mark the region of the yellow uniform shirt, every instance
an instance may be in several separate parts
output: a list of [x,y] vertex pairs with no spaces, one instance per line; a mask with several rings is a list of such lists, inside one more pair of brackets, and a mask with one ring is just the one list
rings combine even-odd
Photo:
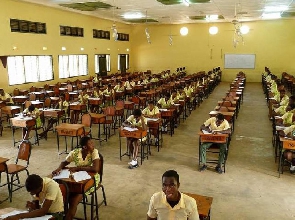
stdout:
[[154,107],[151,111],[148,107],[146,108],[142,111],[142,114],[150,116],[154,116],[160,113],[158,108],[159,107],[155,106]]
[[216,117],[212,117],[207,120],[206,121],[204,124],[207,128],[209,126],[211,130],[211,131],[216,130],[221,131],[226,130],[230,128],[228,121],[225,118],[224,120],[218,127],[216,124],[216,119],[217,121]]
[[161,108],[168,108],[172,106],[173,104],[174,106],[174,102],[171,100],[170,99],[166,101],[165,98],[161,98],[158,102],[159,105],[161,105]]
[[181,197],[179,202],[172,208],[168,202],[167,203],[166,195],[162,192],[158,192],[153,195],[150,200],[149,208],[147,214],[150,218],[157,218],[157,220],[199,220],[199,216],[196,202],[193,198],[181,193]]
[[51,179],[46,177],[43,178],[43,185],[42,190],[39,194],[39,197],[35,196],[33,196],[34,201],[35,200],[39,200],[39,204],[42,206],[45,200],[45,199],[53,201],[48,211],[48,213],[52,213],[63,212],[64,210],[64,208],[63,197],[58,183]]

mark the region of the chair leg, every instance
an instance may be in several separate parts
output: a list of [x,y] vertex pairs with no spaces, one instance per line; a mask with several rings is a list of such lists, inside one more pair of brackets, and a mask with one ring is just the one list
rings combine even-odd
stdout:
[[106,197],[105,193],[104,186],[101,186],[103,195],[104,203],[106,207],[107,205]]
[[87,204],[86,199],[86,195],[83,194],[83,204],[84,212],[84,216],[85,220],[87,219],[87,215],[86,202]]

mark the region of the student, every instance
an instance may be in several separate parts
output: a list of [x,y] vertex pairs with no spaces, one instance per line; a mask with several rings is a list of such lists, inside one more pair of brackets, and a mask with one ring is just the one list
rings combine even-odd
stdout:
[[[287,137],[291,139],[295,140],[295,125],[290,125],[292,126],[287,127],[283,130],[279,132],[279,135],[283,137]],[[289,161],[290,165],[290,171],[293,175],[295,172],[295,164],[293,158],[293,152],[289,150],[285,150],[283,149],[284,154],[284,158],[288,161]]]
[[0,100],[4,101],[8,104],[12,105],[13,103],[12,97],[2,89],[0,89]]
[[[35,105],[31,104],[30,106],[23,111],[23,115],[26,115],[30,117],[35,118],[36,122],[36,127],[37,129],[41,127],[42,126],[42,122],[40,116],[40,112],[38,108],[35,108]],[[24,129],[23,128],[23,132],[27,132],[22,134],[24,135],[23,136],[25,140],[29,137],[29,134],[31,130],[35,129],[35,127],[29,127],[27,131]]]
[[118,85],[115,86],[114,89],[115,92],[124,92],[125,90],[124,84],[121,80],[120,84],[119,82]]
[[180,182],[179,181],[179,177],[178,173],[174,170],[167,170],[162,176],[162,191],[156,193],[151,197],[149,207],[147,214],[147,220],[199,220],[199,216],[197,206],[195,199],[189,196],[184,194],[179,191]]
[[25,186],[27,190],[33,197],[33,201],[27,201],[26,207],[29,212],[19,214],[5,218],[4,220],[16,220],[26,218],[31,218],[43,216],[48,214],[53,216],[57,220],[63,220],[64,208],[63,197],[58,183],[51,179],[46,177],[41,178],[39,175],[33,174],[26,178]]
[[148,103],[148,107],[145,108],[142,112],[142,113],[144,117],[153,118],[160,118],[160,114],[159,109],[158,107],[154,105],[154,101],[150,100]]
[[87,104],[88,102],[89,95],[87,94],[86,89],[83,89],[81,93],[80,93],[78,97],[78,101],[82,104]]
[[[99,157],[98,150],[94,148],[93,142],[89,136],[83,136],[80,141],[80,146],[69,153],[65,161],[61,162],[58,168],[51,173],[56,176],[63,169],[72,162],[74,162],[76,167],[69,168],[70,172],[85,171],[95,173],[95,178],[97,185],[99,181],[99,174],[97,173],[99,170]],[[68,212],[66,216],[66,220],[72,220],[74,217],[77,209],[77,205],[81,202],[83,198],[83,194],[70,193],[69,198],[69,208]],[[88,194],[94,191],[94,186],[85,193]]]
[[175,104],[174,103],[170,98],[170,95],[171,94],[167,93],[166,92],[165,97],[161,98],[158,102],[158,106],[163,109],[171,108],[170,107]]
[[93,96],[96,98],[100,98],[103,94],[103,92],[101,92],[99,86],[98,86],[94,89]]
[[112,89],[112,85],[110,84],[108,84],[108,87],[103,91],[103,95],[110,97],[113,97],[111,98],[106,101],[105,100],[105,105],[107,106],[111,106],[112,104],[112,102],[114,94],[114,90]]
[[[203,125],[202,125],[200,129],[214,134],[218,133],[225,134],[230,134],[231,130],[228,122],[221,113],[219,113],[214,117],[209,118]],[[201,163],[200,172],[204,171],[207,169],[206,160],[206,151],[213,143],[208,142],[210,143],[202,143],[200,147],[200,154],[202,155],[199,155]],[[227,144],[225,143],[223,144],[218,144],[220,148],[218,163],[218,164],[215,169],[219,174],[222,174],[222,171],[221,166],[224,162]]]
[[179,101],[179,97],[176,91],[174,90],[173,89],[170,99],[173,103],[178,103]]
[[[135,109],[133,112],[133,114],[127,118],[127,120],[122,125],[126,127],[139,128],[143,130],[147,130],[147,120],[142,114],[141,110],[139,109]],[[129,151],[132,155],[132,159],[131,162],[127,163],[131,166],[128,167],[131,169],[137,167],[138,167],[137,157],[138,155],[139,147],[141,139],[131,138],[127,138],[127,146],[129,147]],[[147,137],[143,137],[141,141],[145,141]]]

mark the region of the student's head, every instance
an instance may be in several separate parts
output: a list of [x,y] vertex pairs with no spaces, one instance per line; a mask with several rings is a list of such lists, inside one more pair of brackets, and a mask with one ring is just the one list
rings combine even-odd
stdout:
[[154,107],[154,101],[150,100],[148,103],[148,107],[151,111]]
[[60,95],[60,97],[59,97],[61,101],[64,101],[65,100],[65,96],[64,95]]
[[280,97],[283,98],[284,97],[286,93],[285,89],[281,89],[280,91],[279,89]]
[[171,94],[167,93],[165,95],[165,100],[169,100],[170,99],[170,95]]
[[172,92],[172,97],[176,97],[177,96],[177,92],[178,91],[174,90]]
[[5,93],[3,89],[0,89],[0,95],[3,95],[1,96],[5,95]]
[[108,89],[112,88],[112,85],[110,84],[108,84]]
[[33,112],[35,109],[35,105],[31,104],[28,108],[29,113],[30,112]]
[[216,116],[216,125],[220,126],[219,125],[224,121],[224,115],[220,113],[219,112]]
[[167,170],[162,176],[162,191],[165,193],[167,200],[172,201],[173,201],[177,200],[178,196],[178,189],[180,185],[178,173],[174,170]]
[[40,176],[35,174],[31,174],[31,176],[30,174],[26,180],[25,185],[27,190],[31,195],[35,195],[41,192],[42,190],[43,184],[43,180]]
[[137,118],[141,117],[142,113],[140,109],[134,109],[133,114],[134,117]]
[[86,136],[85,136],[81,138],[80,141],[80,147],[85,150],[89,152],[93,152],[94,148],[93,142],[90,137]]

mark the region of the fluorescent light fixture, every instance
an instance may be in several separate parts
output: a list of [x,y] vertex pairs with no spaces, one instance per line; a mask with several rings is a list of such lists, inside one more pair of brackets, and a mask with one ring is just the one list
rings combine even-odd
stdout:
[[206,15],[206,20],[212,21],[213,20],[218,20],[218,17],[220,16],[216,15]]
[[189,0],[182,0],[183,4],[186,6],[190,6],[190,4]]
[[276,19],[281,18],[281,13],[279,12],[275,12],[277,13],[263,13],[262,16],[263,19]]
[[244,26],[241,26],[240,30],[241,34],[245,34],[249,33],[249,29],[250,30],[248,26],[246,25],[242,25]]
[[267,6],[264,8],[264,12],[280,12],[285,11],[289,9],[289,7],[285,5],[280,5],[278,6]]
[[129,12],[125,14],[122,16],[126,19],[139,19],[144,17],[144,15],[138,12]]
[[62,47],[62,50],[65,51],[66,49],[66,47]]
[[180,29],[180,33],[182,36],[186,36],[188,33],[188,28],[187,27],[183,27]]
[[213,26],[209,28],[209,33],[212,35],[216,35],[218,32],[218,27],[214,26]]

